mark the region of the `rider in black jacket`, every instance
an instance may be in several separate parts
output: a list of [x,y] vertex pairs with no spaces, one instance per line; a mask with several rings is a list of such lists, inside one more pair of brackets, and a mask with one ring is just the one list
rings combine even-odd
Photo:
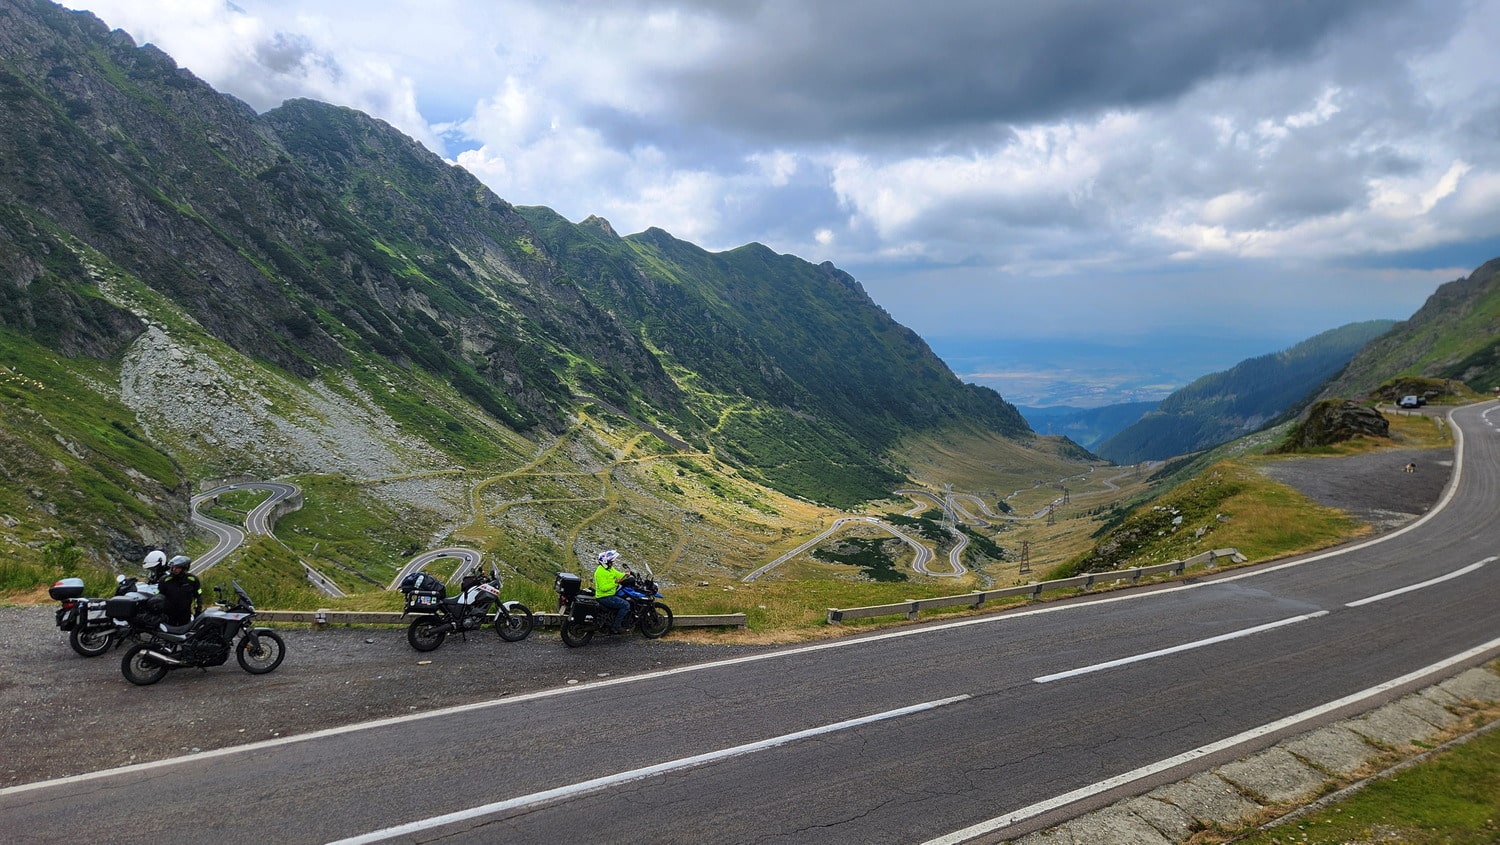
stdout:
[[189,571],[190,559],[183,555],[176,555],[169,561],[169,574],[159,582],[159,590],[165,601],[165,612],[168,624],[181,625],[190,622],[196,613],[202,613],[202,588],[200,580]]

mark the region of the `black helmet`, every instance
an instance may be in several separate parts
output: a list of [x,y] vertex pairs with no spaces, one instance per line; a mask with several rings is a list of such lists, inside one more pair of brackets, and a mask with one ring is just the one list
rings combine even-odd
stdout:
[[168,568],[173,569],[180,567],[186,569],[190,566],[191,562],[190,558],[184,555],[177,555],[168,560]]

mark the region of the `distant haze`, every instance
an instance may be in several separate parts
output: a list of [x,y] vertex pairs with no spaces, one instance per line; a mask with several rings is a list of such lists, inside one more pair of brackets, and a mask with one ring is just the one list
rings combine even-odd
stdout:
[[1143,339],[1132,345],[1076,341],[1038,340],[963,340],[927,339],[936,353],[965,381],[993,388],[1012,404],[1040,408],[1055,406],[1087,408],[1141,401],[1157,401],[1202,376],[1224,370],[1248,358],[1275,353],[1305,339],[1165,336]]

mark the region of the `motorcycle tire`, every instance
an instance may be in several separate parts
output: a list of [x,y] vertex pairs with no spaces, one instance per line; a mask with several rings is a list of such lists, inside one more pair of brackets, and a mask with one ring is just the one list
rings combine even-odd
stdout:
[[143,686],[150,685],[162,680],[169,670],[167,666],[156,661],[149,656],[150,646],[146,644],[137,644],[128,650],[122,660],[121,667],[122,673],[127,680],[134,684]]
[[639,629],[643,636],[650,639],[659,638],[666,635],[671,629],[673,625],[673,613],[668,606],[660,602],[653,602],[652,605],[642,610],[638,624]]
[[281,664],[285,654],[285,645],[279,634],[269,630],[260,630],[255,633],[255,645],[249,637],[242,637],[236,647],[236,659],[243,670],[251,674],[265,674],[275,670]]
[[444,623],[437,614],[420,616],[408,626],[407,635],[408,642],[416,651],[423,652],[433,651],[441,646],[447,637],[447,631],[433,632],[433,628]]
[[79,655],[85,657],[94,657],[101,656],[108,652],[113,645],[113,633],[110,629],[94,627],[95,628],[76,628],[70,633],[69,642],[71,648]]
[[508,642],[517,642],[525,639],[532,632],[534,625],[534,618],[532,612],[524,605],[517,603],[513,603],[509,607],[496,612],[494,626],[496,633],[504,640]]
[[586,645],[591,641],[596,632],[595,626],[587,623],[576,623],[571,620],[564,620],[561,627],[561,638],[565,645],[576,648]]

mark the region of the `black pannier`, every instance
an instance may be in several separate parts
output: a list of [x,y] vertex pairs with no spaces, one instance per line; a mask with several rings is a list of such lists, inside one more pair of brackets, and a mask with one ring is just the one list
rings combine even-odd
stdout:
[[434,613],[438,611],[444,596],[441,591],[414,590],[405,593],[406,600],[403,613]]
[[136,594],[128,594],[121,596],[111,597],[105,600],[105,612],[111,619],[130,620],[134,617],[145,601],[144,595]]
[[570,599],[578,596],[581,590],[581,579],[577,574],[561,572],[555,575],[555,590],[561,595]]

